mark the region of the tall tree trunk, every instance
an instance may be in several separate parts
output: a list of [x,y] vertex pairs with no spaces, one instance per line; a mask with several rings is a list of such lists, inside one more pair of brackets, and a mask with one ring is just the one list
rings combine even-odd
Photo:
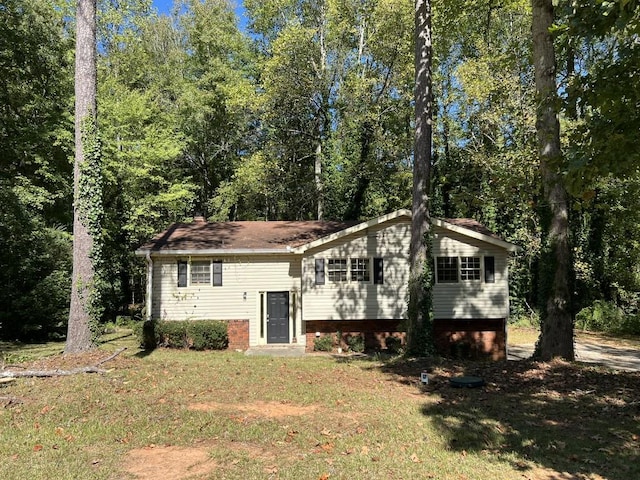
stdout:
[[552,0],[532,0],[532,19],[533,52],[537,105],[536,128],[537,132],[541,178],[545,202],[541,209],[544,242],[540,261],[541,267],[539,291],[541,295],[541,331],[536,350],[536,355],[543,360],[549,360],[555,357],[561,357],[570,360],[574,360],[573,319],[571,308],[569,227],[567,194],[563,184],[561,174],[562,160],[558,114],[559,102],[557,97],[556,80],[556,62],[552,36],[550,31],[554,18]]
[[96,58],[96,0],[77,0],[76,27],[75,100],[75,152],[74,175],[74,213],[73,236],[73,269],[71,299],[65,352],[71,353],[86,350],[92,347],[92,335],[90,325],[90,296],[94,278],[94,269],[90,254],[94,243],[88,228],[86,219],[80,212],[78,200],[82,194],[80,190],[81,167],[85,162],[83,143],[83,127],[87,118],[96,117],[96,93],[97,81]]
[[424,353],[429,347],[429,340],[432,336],[432,327],[430,319],[431,303],[430,219],[429,206],[432,129],[432,43],[431,20],[431,0],[415,0],[415,144],[413,170],[412,220],[411,231],[409,297],[409,322],[407,335],[408,351],[414,354]]

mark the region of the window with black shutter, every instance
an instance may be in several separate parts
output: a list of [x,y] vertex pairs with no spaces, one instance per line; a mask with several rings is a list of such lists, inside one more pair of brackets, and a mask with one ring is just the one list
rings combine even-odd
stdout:
[[491,256],[485,256],[484,259],[484,271],[485,283],[495,283],[495,257]]
[[188,272],[187,271],[187,262],[185,261],[178,261],[177,266],[178,264],[178,287],[186,287],[187,285]]
[[384,284],[384,269],[383,258],[374,258],[373,267],[374,280],[374,284]]
[[315,284],[318,285],[324,285],[325,283],[325,263],[324,259],[315,259]]

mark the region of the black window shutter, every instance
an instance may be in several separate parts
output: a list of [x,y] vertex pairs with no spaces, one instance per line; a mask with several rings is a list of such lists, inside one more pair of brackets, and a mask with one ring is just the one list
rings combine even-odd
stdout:
[[187,285],[187,262],[185,261],[178,261],[178,287],[186,287]]
[[221,286],[223,285],[222,278],[222,261],[213,261],[213,286]]
[[495,257],[491,256],[484,256],[485,283],[495,283]]
[[373,265],[374,284],[384,284],[384,267],[383,258],[374,258]]
[[324,285],[325,283],[325,260],[323,259],[315,259],[315,284],[318,285]]

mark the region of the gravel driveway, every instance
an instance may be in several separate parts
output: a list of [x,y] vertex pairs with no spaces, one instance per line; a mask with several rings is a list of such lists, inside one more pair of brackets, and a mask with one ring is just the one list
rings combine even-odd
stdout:
[[[576,361],[580,362],[600,364],[613,369],[631,371],[640,371],[640,350],[636,348],[605,345],[577,341],[576,344]],[[508,359],[516,361],[526,359],[530,357],[534,350],[534,344],[508,345]]]

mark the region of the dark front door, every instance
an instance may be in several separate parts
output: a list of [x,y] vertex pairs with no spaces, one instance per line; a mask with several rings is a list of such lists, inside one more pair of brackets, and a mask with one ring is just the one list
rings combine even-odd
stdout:
[[267,343],[289,343],[289,292],[267,292]]

